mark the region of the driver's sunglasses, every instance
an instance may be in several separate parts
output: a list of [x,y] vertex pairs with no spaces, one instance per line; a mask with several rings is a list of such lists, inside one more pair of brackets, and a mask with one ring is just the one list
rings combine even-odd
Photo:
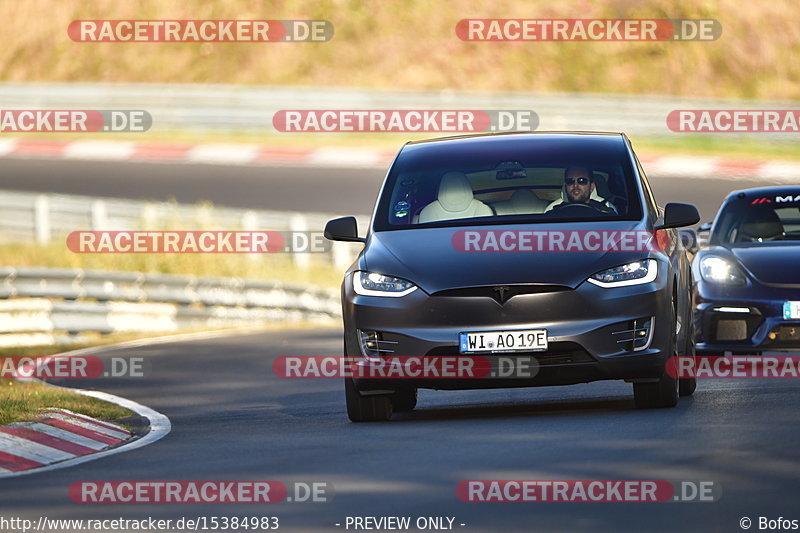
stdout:
[[577,178],[567,178],[566,177],[565,182],[568,186],[569,185],[575,184],[576,180],[579,185],[587,185],[589,182],[589,178],[585,177],[581,177]]

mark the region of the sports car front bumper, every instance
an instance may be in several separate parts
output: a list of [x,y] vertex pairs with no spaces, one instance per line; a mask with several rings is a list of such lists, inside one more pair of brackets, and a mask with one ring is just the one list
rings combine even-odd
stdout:
[[[362,392],[384,392],[406,387],[445,389],[491,388],[571,384],[606,379],[650,380],[660,378],[670,350],[672,317],[671,286],[662,272],[654,282],[624,287],[602,288],[586,282],[574,289],[560,286],[543,286],[525,294],[520,294],[502,303],[491,297],[490,287],[486,295],[458,289],[429,294],[420,289],[400,298],[356,295],[352,288],[352,276],[348,276],[343,287],[346,356],[363,357],[359,365],[372,365],[383,356],[459,356],[459,333],[479,331],[546,329],[549,347],[544,352],[496,353],[480,353],[488,358],[534,358],[537,371],[534,376],[488,377],[477,379],[435,379],[401,380],[354,378],[356,388]],[[366,354],[362,339],[364,331],[375,340],[373,347],[378,353]],[[646,339],[635,343],[626,331],[639,331]]]
[[784,319],[784,304],[788,301],[800,301],[800,289],[749,284],[745,286],[733,287],[701,281],[696,284],[694,308],[697,353],[722,354],[727,351],[738,353],[750,353],[764,351],[800,350],[800,319]]

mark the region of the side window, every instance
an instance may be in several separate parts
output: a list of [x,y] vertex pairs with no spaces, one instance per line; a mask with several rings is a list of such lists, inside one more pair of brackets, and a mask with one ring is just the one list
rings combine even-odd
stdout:
[[658,215],[658,206],[644,171],[638,158],[631,148],[633,154],[645,193],[647,203],[651,212],[657,217]]

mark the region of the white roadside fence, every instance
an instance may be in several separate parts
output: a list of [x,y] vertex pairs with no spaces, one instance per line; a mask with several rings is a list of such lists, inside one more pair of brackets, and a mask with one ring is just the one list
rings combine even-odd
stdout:
[[[62,242],[71,231],[118,231],[176,229],[193,230],[204,229],[225,230],[322,232],[326,221],[341,215],[332,214],[239,209],[160,202],[151,202],[72,195],[46,194],[0,190],[0,242],[35,242],[42,245],[58,239]],[[303,269],[311,266],[312,256],[317,256],[335,268],[344,271],[352,262],[361,248],[358,244],[335,242],[327,252],[292,253],[291,258],[295,267]],[[359,229],[365,233],[370,218],[357,216]]]
[[[236,278],[219,278],[73,269],[0,267],[0,346],[21,346],[83,341],[88,333],[141,332],[170,332],[189,329],[208,329],[257,325],[288,321],[337,319],[341,314],[339,290],[271,281]],[[41,244],[60,241],[66,246],[66,235],[73,231],[92,230],[122,231],[169,228],[268,231],[322,232],[326,221],[338,215],[329,214],[247,210],[148,202],[67,195],[0,191],[0,242],[9,243],[35,242]],[[360,244],[335,243],[327,252],[289,254],[294,268],[305,269],[316,263],[328,264],[343,272],[352,262],[360,249]],[[366,230],[368,217],[359,217],[359,228]]]
[[188,329],[210,329],[306,320],[334,320],[341,316],[339,290],[268,281],[233,278],[202,278],[190,276],[46,268],[5,268],[0,269],[0,346],[19,346],[81,341],[87,332],[106,334],[118,332],[170,332]]

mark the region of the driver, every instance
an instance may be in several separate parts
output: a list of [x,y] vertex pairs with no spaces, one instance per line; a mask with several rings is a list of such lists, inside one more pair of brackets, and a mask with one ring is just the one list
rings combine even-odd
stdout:
[[587,205],[602,213],[617,214],[617,210],[612,204],[596,194],[596,188],[591,170],[587,167],[583,166],[570,166],[565,169],[564,180],[564,185],[562,191],[562,198],[555,201],[548,205],[545,212],[562,208],[576,204],[582,204]]

